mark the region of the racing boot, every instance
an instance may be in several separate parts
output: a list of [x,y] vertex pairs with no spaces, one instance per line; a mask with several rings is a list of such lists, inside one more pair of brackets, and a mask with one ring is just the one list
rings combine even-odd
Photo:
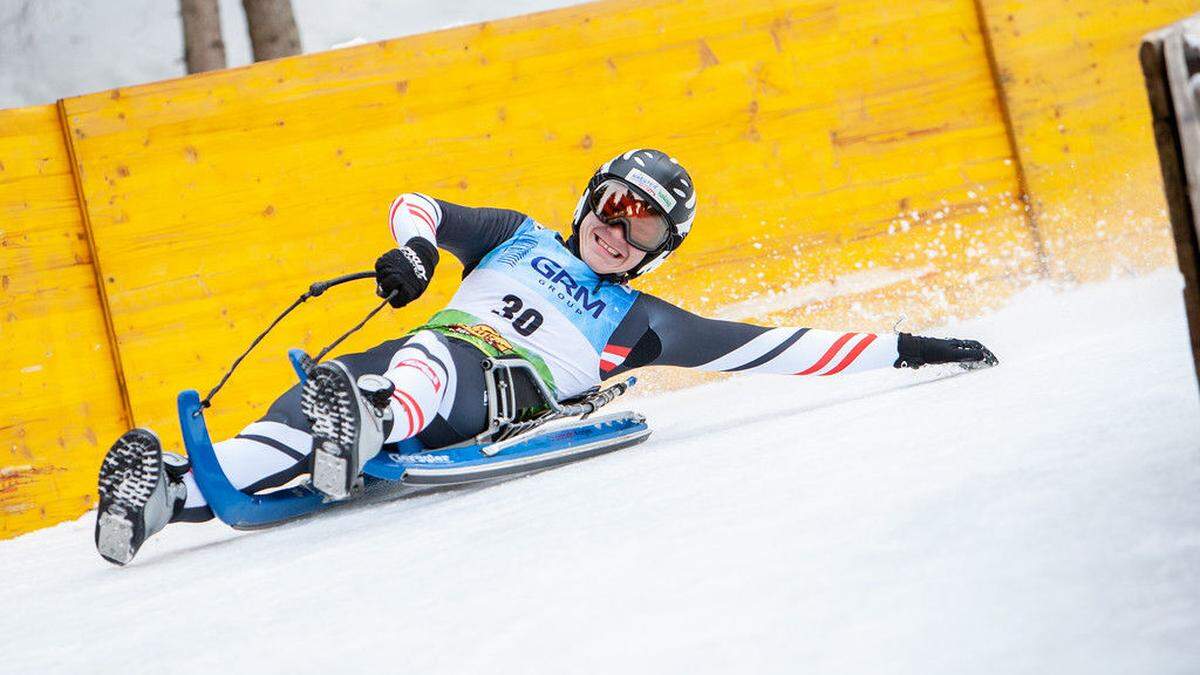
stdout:
[[175,453],[163,453],[158,437],[149,429],[135,428],[122,435],[108,451],[100,468],[98,482],[99,501],[95,531],[95,543],[101,556],[113,564],[124,565],[131,561],[147,538],[161,530],[182,508],[188,492],[182,478],[190,468],[189,459]]
[[312,424],[313,444],[311,479],[313,487],[332,500],[342,500],[362,492],[361,472],[366,463],[380,451],[385,439],[385,423],[391,416],[388,404],[395,385],[381,375],[362,375],[356,383],[346,366],[335,360],[322,363],[309,370],[302,392],[301,409]]

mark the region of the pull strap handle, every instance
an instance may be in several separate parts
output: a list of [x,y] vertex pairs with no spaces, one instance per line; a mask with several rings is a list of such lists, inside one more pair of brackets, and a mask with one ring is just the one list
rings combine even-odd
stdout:
[[[249,354],[269,333],[277,325],[291,312],[310,298],[319,297],[332,287],[360,279],[376,279],[374,270],[343,275],[329,280],[315,282],[264,329],[234,362],[216,385],[200,403],[201,409],[211,407],[211,400],[225,384],[236,369]],[[314,362],[314,365],[331,350],[360,328],[389,302],[396,293],[394,290],[381,304],[370,311],[364,319],[325,348],[320,351]]]

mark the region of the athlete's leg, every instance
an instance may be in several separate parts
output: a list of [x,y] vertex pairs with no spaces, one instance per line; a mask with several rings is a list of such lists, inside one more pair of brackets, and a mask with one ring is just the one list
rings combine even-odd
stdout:
[[[439,447],[461,441],[482,431],[487,423],[480,353],[472,346],[426,330],[408,337],[383,343],[365,352],[337,357],[354,378],[367,373],[382,374],[394,383],[396,391],[390,402],[392,419],[384,428],[386,442],[394,442],[416,434],[429,447]],[[249,494],[283,485],[310,470],[313,445],[312,425],[301,409],[302,385],[296,385],[275,401],[263,418],[245,428],[237,437],[214,444],[214,452],[226,476],[235,487]],[[188,497],[176,521],[200,522],[214,517],[190,472],[183,477]]]
[[445,348],[446,352],[431,350],[431,355],[441,359],[450,375],[445,394],[436,416],[416,437],[427,448],[441,448],[473,438],[488,428],[490,421],[487,414],[487,401],[484,371],[482,367],[483,354],[474,346],[467,342],[437,334],[438,341]]
[[417,435],[426,429],[439,413],[448,416],[454,401],[458,378],[452,357],[441,335],[431,331],[422,331],[415,334],[393,355],[383,376],[396,386],[389,405],[394,421],[385,442],[397,442]]
[[[214,453],[222,470],[235,488],[250,494],[285,484],[307,471],[312,447],[311,425],[300,411],[301,385],[296,384],[276,400],[261,419],[247,426],[236,437],[213,444]],[[211,520],[214,516],[196,482],[193,473],[189,471],[183,478],[188,492],[182,511],[176,516],[175,521],[198,522]]]
[[[394,421],[385,442],[397,442],[415,435],[427,448],[443,447],[474,437],[488,427],[486,391],[482,366],[483,354],[467,342],[453,339],[432,331],[421,331],[412,335],[393,355],[384,374],[395,386],[396,391],[390,403]],[[353,373],[374,372],[360,368],[352,358],[344,361]],[[410,412],[413,424],[408,423]]]
[[313,422],[313,458],[312,485],[333,499],[343,499],[351,494],[366,463],[380,451],[386,442],[398,442],[415,436],[429,427],[440,411],[448,415],[455,399],[452,389],[457,389],[457,374],[451,354],[442,336],[431,331],[422,331],[415,334],[393,354],[385,371],[370,378],[356,376],[351,369],[351,360],[336,360],[318,365],[311,373],[302,393],[302,410]]

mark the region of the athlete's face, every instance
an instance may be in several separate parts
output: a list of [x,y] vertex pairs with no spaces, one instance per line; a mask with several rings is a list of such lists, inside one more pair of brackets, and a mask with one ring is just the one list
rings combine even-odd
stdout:
[[626,241],[623,228],[619,225],[607,225],[589,210],[580,225],[580,252],[582,260],[597,274],[617,274],[628,271],[640,263],[647,254],[633,247]]

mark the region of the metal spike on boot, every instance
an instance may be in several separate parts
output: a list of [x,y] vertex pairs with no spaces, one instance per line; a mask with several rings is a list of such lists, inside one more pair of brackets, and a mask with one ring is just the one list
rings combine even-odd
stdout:
[[332,500],[343,500],[361,490],[361,472],[364,465],[381,450],[384,439],[384,423],[392,384],[382,376],[364,375],[357,385],[345,366],[335,360],[318,365],[310,370],[302,392],[301,409],[312,424],[313,442],[312,485]]
[[182,506],[186,496],[186,488],[181,479],[189,467],[187,458],[173,453],[163,453],[158,437],[148,429],[136,428],[125,433],[114,443],[103,460],[98,477],[99,504],[95,529],[95,542],[100,555],[114,564],[125,565],[131,561],[147,538],[161,530]]

